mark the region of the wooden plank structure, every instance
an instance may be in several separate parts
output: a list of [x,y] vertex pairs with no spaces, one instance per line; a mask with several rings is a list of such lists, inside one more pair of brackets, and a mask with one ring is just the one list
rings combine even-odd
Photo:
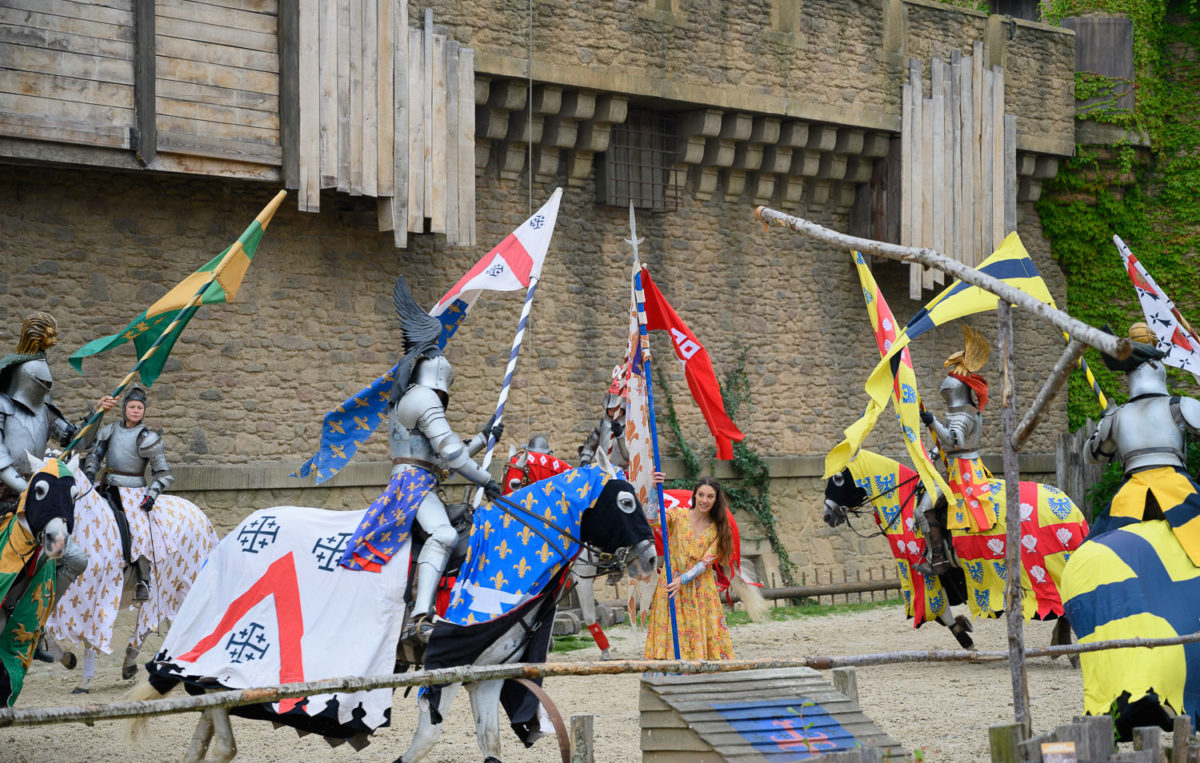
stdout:
[[318,212],[322,188],[378,199],[379,230],[393,230],[396,246],[406,246],[408,232],[446,234],[449,245],[475,244],[475,54],[433,27],[432,12],[425,12],[424,28],[409,29],[408,0],[6,0],[0,12],[0,137],[135,152],[137,160],[113,156],[113,164],[165,171],[272,180],[297,189],[301,211]]
[[[923,64],[914,58],[909,60],[907,81],[902,87],[901,167],[901,245],[944,252],[965,265],[974,266],[990,255],[1016,223],[1017,175],[1015,117],[1004,114],[1004,69],[984,67],[982,43],[975,42],[971,56],[954,51],[949,61],[934,56],[931,60],[929,80],[930,98],[924,98]],[[910,298],[921,300],[923,291],[943,285],[942,271],[912,263],[910,271]]]
[[876,750],[878,754],[861,760],[903,759],[905,755],[899,744],[873,723],[852,700],[812,668],[795,668],[752,670],[728,674],[699,675],[645,674],[639,699],[643,760],[649,763],[701,763],[711,761],[748,761],[794,760],[815,753]]
[[300,0],[299,51],[299,138],[300,210],[319,212],[321,189],[335,188],[349,195],[376,197],[380,231],[393,231],[396,246],[405,247],[408,233],[445,233],[449,244],[471,246],[477,241],[474,215],[475,117],[474,54],[433,25],[432,10],[426,9],[423,28],[408,26],[408,0]]

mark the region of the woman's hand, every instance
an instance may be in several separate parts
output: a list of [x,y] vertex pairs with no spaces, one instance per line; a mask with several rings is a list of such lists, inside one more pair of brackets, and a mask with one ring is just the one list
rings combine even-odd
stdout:
[[116,405],[117,401],[115,397],[106,395],[100,399],[95,407],[95,410],[100,410],[107,411],[111,409]]
[[663,484],[665,480],[665,474],[662,472],[656,471],[652,473],[652,481],[656,484]]
[[669,598],[673,597],[675,594],[681,587],[683,583],[680,578],[677,577],[668,582],[665,587]]

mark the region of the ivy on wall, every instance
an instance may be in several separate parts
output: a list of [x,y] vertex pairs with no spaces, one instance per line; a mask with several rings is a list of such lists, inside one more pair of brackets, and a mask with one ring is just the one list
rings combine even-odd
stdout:
[[[1131,323],[1144,319],[1135,293],[1111,238],[1119,234],[1186,317],[1200,318],[1200,116],[1200,22],[1195,13],[1195,0],[1047,0],[1043,6],[1047,22],[1058,23],[1062,18],[1097,12],[1126,14],[1133,24],[1135,82],[1126,83],[1078,72],[1076,99],[1100,98],[1080,112],[1079,117],[1123,127],[1149,136],[1149,151],[1129,145],[1077,146],[1076,153],[1044,187],[1037,208],[1044,232],[1066,276],[1068,311],[1092,325],[1110,325],[1122,335]],[[1101,413],[1098,403],[1080,374],[1071,378],[1068,402],[1070,424],[1073,429]],[[1126,396],[1121,376],[1108,371],[1095,351],[1088,350],[1088,360],[1105,392],[1119,404]],[[1176,392],[1196,395],[1196,385],[1191,376],[1171,369],[1169,383]],[[1115,96],[1132,83],[1136,104],[1133,111],[1117,109]]]
[[[780,575],[784,586],[795,585],[795,568],[777,532],[775,517],[771,508],[769,492],[770,478],[769,470],[764,460],[744,442],[733,442],[733,458],[731,465],[738,478],[738,483],[721,483],[730,508],[733,512],[745,512],[754,517],[779,561]],[[692,489],[702,469],[702,458],[686,441],[675,409],[671,392],[664,376],[660,371],[656,383],[661,391],[667,408],[667,425],[671,435],[668,453],[680,457],[684,463],[686,478],[679,480],[670,480],[665,486],[672,489]],[[740,406],[750,400],[750,382],[745,372],[746,354],[744,351],[735,365],[721,381],[721,392],[726,412],[735,422]],[[715,447],[710,446],[704,454],[711,461],[715,456]]]

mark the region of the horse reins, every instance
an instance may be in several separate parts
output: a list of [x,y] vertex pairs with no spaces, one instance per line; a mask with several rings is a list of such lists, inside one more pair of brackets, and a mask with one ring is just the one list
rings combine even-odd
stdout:
[[866,498],[855,506],[845,509],[847,520],[846,524],[857,537],[870,538],[879,535],[886,535],[892,528],[897,520],[901,517],[906,506],[916,498],[919,491],[915,490],[900,504],[900,509],[890,521],[876,533],[863,534],[856,530],[849,522],[850,513],[859,514],[869,504],[873,504],[875,500],[894,492],[914,481],[919,479],[919,474],[914,474],[913,476],[878,494]]

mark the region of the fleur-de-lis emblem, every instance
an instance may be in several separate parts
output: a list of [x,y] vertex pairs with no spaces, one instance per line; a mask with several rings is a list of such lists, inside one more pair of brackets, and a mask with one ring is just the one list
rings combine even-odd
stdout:
[[500,545],[497,548],[497,553],[500,559],[504,559],[508,554],[512,553],[512,549],[508,547],[506,539],[501,541]]
[[498,571],[495,575],[490,578],[493,584],[496,589],[500,589],[503,587],[505,580],[503,575],[503,571]]
[[545,564],[551,555],[551,552],[549,548],[548,543],[544,542],[543,543],[541,548],[537,553],[543,564]]
[[531,537],[534,535],[534,531],[527,525],[517,534],[521,539],[523,546],[527,546]]
[[522,556],[515,568],[519,578],[524,578],[524,577],[532,567],[527,562],[526,558]]
[[346,434],[342,423],[336,420],[332,420],[328,423],[331,430],[339,434]]

